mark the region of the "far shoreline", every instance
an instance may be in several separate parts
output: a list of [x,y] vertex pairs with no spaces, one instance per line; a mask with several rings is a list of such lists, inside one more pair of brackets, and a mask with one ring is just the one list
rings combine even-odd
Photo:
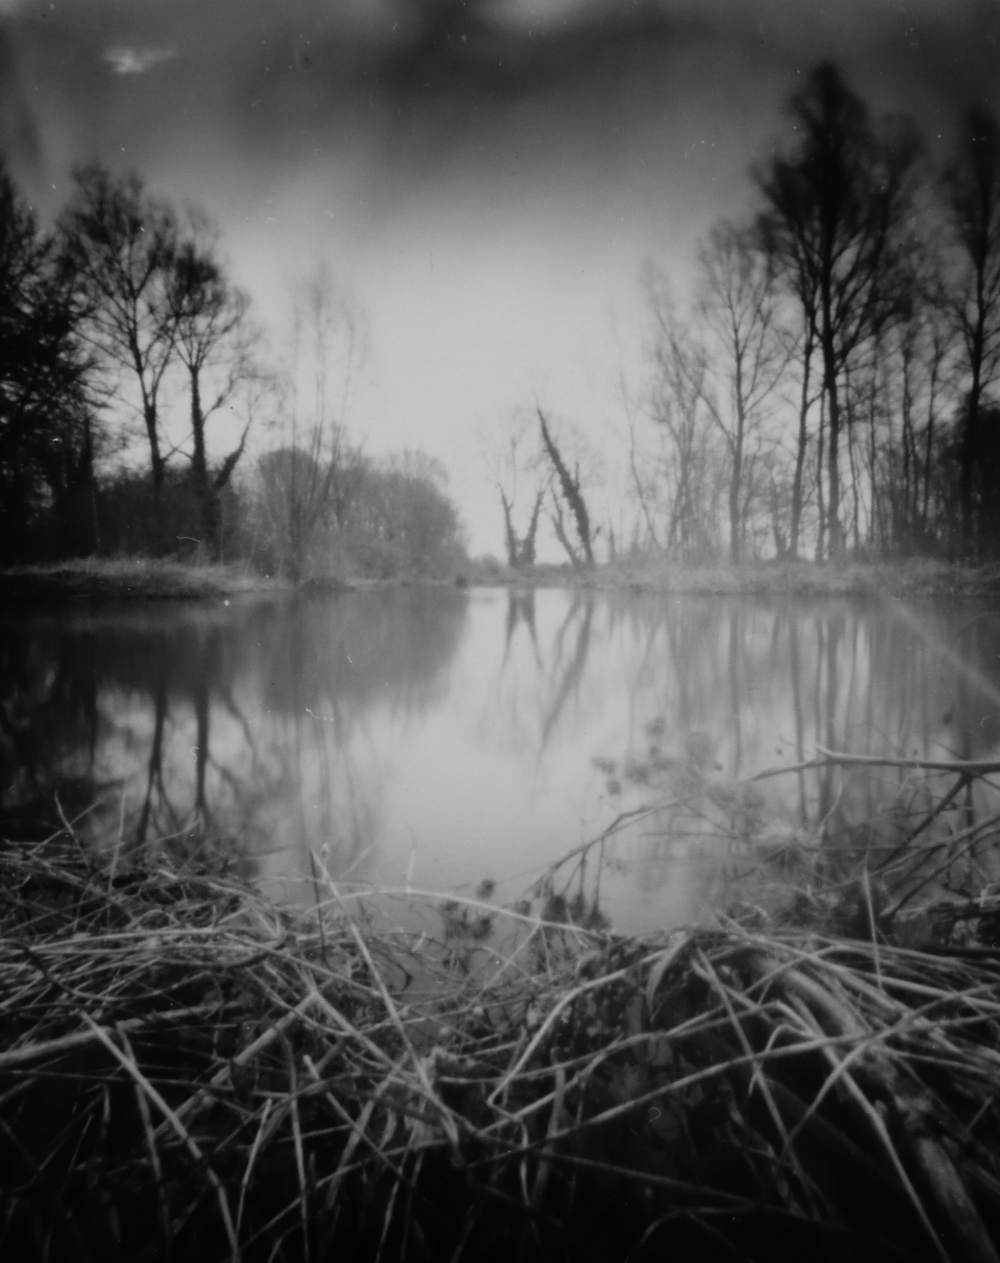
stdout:
[[970,564],[923,558],[873,562],[851,561],[840,567],[803,560],[754,562],[744,565],[687,566],[660,560],[640,563],[612,562],[589,569],[543,564],[516,570],[489,558],[460,562],[445,576],[402,575],[386,578],[354,577],[314,577],[298,583],[282,577],[259,574],[243,563],[202,564],[144,557],[112,557],[18,566],[0,570],[0,605],[9,614],[17,609],[73,607],[80,603],[125,604],[141,601],[283,600],[303,595],[329,595],[375,587],[427,585],[473,588],[565,588],[619,593],[812,598],[919,598],[1000,599],[1000,563]]

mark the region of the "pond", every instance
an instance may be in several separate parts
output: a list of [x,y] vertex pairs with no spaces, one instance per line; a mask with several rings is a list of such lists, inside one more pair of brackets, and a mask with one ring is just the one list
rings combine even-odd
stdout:
[[809,761],[819,748],[903,758],[996,758],[1000,744],[1000,617],[972,604],[779,600],[561,590],[501,590],[411,586],[361,589],[326,598],[190,606],[158,605],[4,617],[0,630],[0,827],[7,838],[41,837],[64,815],[84,844],[108,848],[172,846],[182,855],[207,846],[232,857],[283,900],[311,901],[320,860],[343,891],[379,887],[453,892],[492,901],[517,899],[557,861],[617,824],[605,844],[577,854],[560,870],[570,890],[584,890],[618,929],[640,932],[699,919],[741,893],[758,850],[819,840],[833,819],[846,828],[911,801],[907,770],[889,768],[861,776],[805,770],[746,785],[755,772]]

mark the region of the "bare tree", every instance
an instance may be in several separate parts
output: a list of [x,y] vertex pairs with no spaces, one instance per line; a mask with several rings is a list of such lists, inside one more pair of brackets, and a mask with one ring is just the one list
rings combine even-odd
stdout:
[[978,452],[980,412],[983,396],[995,380],[1000,362],[1000,126],[992,115],[978,108],[969,108],[963,117],[957,155],[944,174],[944,192],[956,248],[949,286],[950,308],[964,345],[967,391],[960,461],[960,494],[963,548],[973,548],[973,482]]
[[206,423],[224,408],[232,409],[239,394],[260,389],[266,379],[258,361],[259,335],[249,322],[249,296],[231,285],[218,258],[216,234],[203,215],[192,213],[189,236],[177,247],[174,263],[170,299],[176,331],[176,352],[188,375],[192,440],[191,477],[200,510],[204,542],[212,556],[218,556],[220,522],[219,499],[244,451],[252,411],[248,411],[239,441],[213,471],[209,467],[206,439]]
[[[628,477],[631,490],[637,500],[641,522],[642,535],[639,534],[639,523],[633,524],[632,547],[640,551],[645,551],[651,548],[657,552],[661,551],[656,512],[657,492],[657,474],[655,463],[644,459],[640,430],[641,412],[638,402],[631,394],[619,359],[617,383],[627,427]],[[609,529],[609,546],[614,547],[614,537]],[[618,533],[624,539],[625,531],[622,525]],[[628,500],[626,493],[621,499]]]
[[263,461],[263,509],[280,565],[297,581],[303,577],[321,528],[329,524],[342,528],[364,473],[359,451],[348,439],[347,420],[366,354],[362,316],[356,301],[337,285],[329,268],[322,266],[310,280],[300,286],[295,297],[292,363],[289,372],[288,423],[281,448]]
[[[771,274],[782,271],[791,302],[797,310],[794,316],[783,316],[779,331],[789,363],[796,361],[798,368],[798,419],[795,438],[793,473],[789,492],[788,533],[783,546],[791,559],[798,558],[803,513],[809,496],[806,474],[809,451],[809,412],[822,395],[822,385],[815,391],[812,380],[814,358],[817,347],[818,313],[818,295],[817,280],[797,242],[783,234],[774,235],[775,220],[766,214],[758,218],[755,235],[760,248],[768,257]],[[792,254],[784,253],[791,246]]]
[[791,287],[796,289],[805,270],[816,298],[813,332],[822,356],[829,436],[827,518],[830,555],[838,561],[844,555],[840,513],[840,440],[842,428],[841,377],[852,355],[884,318],[892,300],[892,249],[901,231],[911,190],[909,180],[918,151],[913,129],[904,123],[880,136],[873,129],[863,102],[846,86],[837,68],[825,62],[812,69],[802,88],[792,96],[787,107],[801,139],[792,157],[775,156],[758,179],[767,204],[765,219],[767,239]]
[[932,473],[934,466],[935,441],[939,436],[938,423],[941,393],[945,393],[954,376],[954,348],[953,330],[943,317],[944,305],[936,293],[931,303],[925,307],[924,353],[922,360],[928,372],[922,443],[923,451],[923,491],[920,515],[922,537],[927,540],[929,533],[929,513]]
[[565,526],[559,498],[553,490],[553,507],[551,518],[554,530],[574,566],[585,565],[592,567],[594,563],[593,536],[588,508],[582,491],[580,466],[578,461],[572,473],[550,430],[541,407],[536,409],[539,420],[543,446],[553,468],[562,498],[573,519],[580,551],[572,544]]
[[[139,177],[133,174],[115,178],[97,163],[75,171],[75,191],[59,225],[89,301],[91,339],[118,373],[124,373],[138,393],[138,409],[146,431],[154,491],[158,492],[163,482],[167,457],[162,453],[159,396],[164,377],[174,359],[177,330],[176,314],[170,299],[172,269],[177,247],[177,223],[171,207],[148,196]],[[135,399],[125,387],[121,397]]]
[[801,370],[801,380],[794,468],[791,496],[788,553],[792,559],[797,559],[801,530],[802,516],[807,494],[805,476],[809,434],[808,429],[808,414],[816,398],[810,395],[811,374],[815,344],[815,320],[807,314],[801,338],[797,340]]
[[713,448],[711,438],[714,427],[706,398],[709,388],[706,350],[677,314],[662,276],[653,270],[646,277],[647,296],[653,321],[653,374],[647,406],[661,442],[659,473],[665,487],[666,521],[661,534],[665,549],[687,560],[698,560],[715,551],[718,531],[718,498],[724,459]]
[[883,340],[884,352],[881,363],[886,397],[886,427],[882,495],[890,507],[892,545],[904,549],[926,546],[932,542],[931,491],[939,455],[937,448],[944,429],[940,424],[941,413],[957,387],[958,331],[948,307],[937,250],[919,241],[908,251],[905,266],[906,299],[898,319]]
[[774,392],[789,357],[783,346],[777,322],[774,276],[769,256],[760,250],[749,230],[724,221],[714,226],[699,254],[702,288],[699,309],[712,344],[708,359],[709,372],[722,389],[705,393],[705,402],[727,445],[729,470],[728,503],[731,561],[737,566],[742,559],[743,529],[750,511],[748,466],[758,454],[765,403]]
[[[504,519],[505,550],[509,567],[517,569],[535,564],[537,535],[543,504],[553,476],[546,468],[539,449],[531,418],[524,409],[516,409],[506,424],[491,427],[482,435],[481,446],[485,463],[500,500]],[[519,533],[516,524],[518,504],[526,484],[532,506],[523,533]]]

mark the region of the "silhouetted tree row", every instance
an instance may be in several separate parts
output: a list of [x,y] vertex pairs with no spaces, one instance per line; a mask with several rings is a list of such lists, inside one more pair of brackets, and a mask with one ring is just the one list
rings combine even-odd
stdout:
[[604,529],[608,557],[664,555],[690,562],[812,555],[818,560],[920,552],[980,558],[1000,551],[1000,123],[978,106],[962,113],[950,159],[935,167],[913,121],[899,116],[875,120],[835,65],[816,65],[785,104],[791,136],[751,169],[753,201],[741,221],[720,220],[707,233],[696,256],[694,296],[681,305],[663,268],[650,261],[644,275],[648,346],[645,379],[637,389],[621,379],[628,448],[616,501],[601,507],[594,470],[573,471],[550,424],[534,441],[521,409],[483,443],[486,463],[500,499],[508,564],[516,568],[534,562],[541,506],[548,504],[551,529],[573,565],[590,564],[595,537]]
[[[245,406],[262,371],[254,357],[258,337],[248,318],[248,299],[228,281],[211,227],[199,213],[182,225],[171,207],[149,196],[137,176],[114,177],[96,164],[76,171],[73,194],[52,231],[42,232],[4,167],[0,166],[0,284],[3,346],[0,355],[0,483],[3,489],[4,559],[92,552],[102,545],[95,458],[129,442],[132,426],[113,426],[110,415],[139,419],[149,452],[149,515],[158,515],[172,455],[187,457],[188,489],[194,513],[185,526],[213,558],[219,554],[219,499],[243,451],[243,441],[221,460],[210,462],[205,432],[213,416],[238,398]],[[164,390],[178,394],[180,374],[186,377],[191,431],[169,448],[162,409]],[[157,540],[151,528],[145,541]]]
[[44,234],[4,170],[0,167],[0,554],[7,560],[24,552],[42,524],[52,546],[65,551],[76,542],[84,551],[93,541],[93,493],[95,388],[92,357],[82,330],[88,311],[72,261],[57,234]]
[[[43,233],[0,159],[0,563],[103,552],[192,553],[212,559],[243,556],[298,579],[330,569],[331,547],[350,565],[368,560],[379,570],[442,568],[463,554],[458,519],[438,477],[410,462],[384,468],[362,457],[346,437],[346,406],[358,369],[357,316],[324,272],[303,288],[296,306],[293,363],[279,372],[265,358],[262,333],[250,316],[250,299],[230,280],[213,224],[197,209],[181,218],[170,204],[150,195],[137,175],[114,176],[98,164],[76,170],[72,195],[52,230]],[[234,483],[256,417],[279,428],[278,449]],[[310,399],[300,399],[298,359],[303,339],[308,339],[314,380]],[[371,504],[392,484],[406,510],[376,513]],[[346,330],[347,355],[341,363],[334,351]],[[122,459],[138,443],[146,458],[139,461]],[[333,540],[349,533],[352,547]],[[363,505],[368,526],[358,527]]]
[[668,280],[653,268],[646,282],[651,332],[651,370],[641,398],[647,424],[641,453],[631,459],[632,493],[637,505],[633,545],[699,561],[719,555],[725,530],[731,560],[770,553],[796,558],[810,535],[815,557],[841,560],[849,547],[859,554],[940,551],[974,557],[1000,552],[1000,489],[997,479],[1000,438],[1000,125],[979,107],[962,115],[952,158],[935,171],[913,122],[901,117],[876,121],[833,64],[815,67],[786,104],[795,139],[753,170],[756,204],[743,223],[717,223],[698,254],[698,298],[683,312],[672,299]]

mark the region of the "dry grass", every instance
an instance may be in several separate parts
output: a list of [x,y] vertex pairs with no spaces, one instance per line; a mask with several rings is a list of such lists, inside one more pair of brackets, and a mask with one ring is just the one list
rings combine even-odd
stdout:
[[814,563],[808,560],[751,562],[738,567],[727,563],[699,565],[675,563],[664,558],[650,557],[632,561],[622,559],[590,569],[574,569],[567,565],[543,564],[517,571],[495,560],[474,559],[459,569],[470,584],[545,587],[580,587],[614,591],[708,595],[815,598],[914,598],[940,596],[982,597],[1000,594],[1000,565],[993,563],[978,565],[932,558],[896,558],[889,561],[850,561],[841,566]]
[[[935,596],[983,597],[1000,594],[1000,566],[991,564],[976,566],[925,558],[884,562],[852,562],[840,568],[806,561],[753,563],[745,566],[687,566],[660,560],[615,563],[577,571],[565,565],[539,565],[520,572],[498,563],[475,559],[456,566],[455,582],[462,586],[584,587],[598,590],[705,595],[900,598]],[[200,564],[162,559],[123,556],[8,568],[0,573],[0,599],[8,603],[61,604],[77,600],[197,599],[280,594],[295,590],[293,583],[258,574],[245,564]],[[316,592],[341,591],[345,588],[414,580],[354,580],[350,585],[336,579],[314,579],[301,586]]]
[[977,566],[928,558],[915,558],[878,562],[851,561],[842,566],[817,565],[807,561],[754,563],[741,567],[726,565],[691,567],[656,561],[634,565],[619,563],[599,571],[601,586],[695,594],[790,595],[805,597],[863,597],[982,596],[1000,593],[1000,567],[995,564]]
[[0,601],[9,604],[60,604],[74,600],[199,599],[274,594],[289,590],[290,585],[258,575],[245,565],[194,564],[166,559],[121,556],[110,558],[94,558],[47,565],[13,567],[0,572]]
[[549,922],[534,914],[450,903],[444,920],[465,925],[479,945],[460,952],[450,938],[378,929],[328,879],[317,883],[321,906],[292,916],[230,878],[116,859],[112,869],[92,863],[68,832],[39,846],[6,846],[0,854],[0,1164],[5,1200],[0,1255],[14,1259],[298,1260],[337,1257],[395,1260],[726,1258],[774,1259],[816,1250],[829,1259],[995,1259],[1000,1232],[1000,959],[993,949],[928,952],[746,923],[640,941]]

